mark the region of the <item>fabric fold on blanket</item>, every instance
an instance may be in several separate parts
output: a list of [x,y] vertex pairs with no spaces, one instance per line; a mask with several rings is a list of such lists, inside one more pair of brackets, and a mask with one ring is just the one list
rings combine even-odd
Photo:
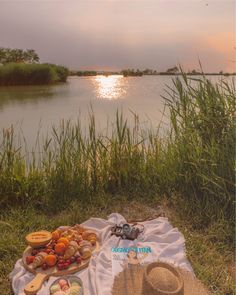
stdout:
[[[123,224],[127,222],[123,216],[117,213],[112,213],[107,220],[99,218],[91,218],[83,223],[82,224],[83,226],[96,232],[100,243],[100,247],[99,251],[93,253],[88,268],[74,274],[82,279],[84,286],[84,295],[110,295],[113,282],[112,267],[112,258],[111,249],[114,247],[130,247],[134,241],[124,240],[110,234],[111,227],[117,224]],[[152,220],[140,222],[144,227],[144,231],[138,238],[136,242],[141,247],[151,247],[156,260],[160,260],[177,265],[178,266],[193,272],[192,268],[185,255],[185,240],[183,236],[177,229],[172,227],[167,218],[163,217],[160,217]],[[22,260],[20,258],[16,263],[14,269],[10,275],[13,290],[15,295],[24,295],[24,286],[34,278],[34,275],[25,270],[22,264]],[[48,281],[44,283],[37,295],[49,295],[49,287],[58,277],[50,277]]]

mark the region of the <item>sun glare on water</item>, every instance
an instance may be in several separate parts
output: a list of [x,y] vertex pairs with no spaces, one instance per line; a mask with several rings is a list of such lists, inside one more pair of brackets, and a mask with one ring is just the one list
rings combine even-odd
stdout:
[[96,88],[97,96],[102,99],[113,100],[117,99],[122,98],[122,96],[125,92],[125,90],[123,86],[123,82],[124,78],[122,75],[111,75],[109,76],[96,76],[94,81],[95,83]]

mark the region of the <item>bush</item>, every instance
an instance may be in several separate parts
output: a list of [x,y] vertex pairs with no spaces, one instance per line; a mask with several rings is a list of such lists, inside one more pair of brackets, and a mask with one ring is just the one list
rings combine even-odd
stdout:
[[68,75],[68,70],[61,66],[52,65],[44,64],[28,64],[12,63],[0,66],[0,86],[21,85],[39,85],[50,84],[58,82],[65,82]]

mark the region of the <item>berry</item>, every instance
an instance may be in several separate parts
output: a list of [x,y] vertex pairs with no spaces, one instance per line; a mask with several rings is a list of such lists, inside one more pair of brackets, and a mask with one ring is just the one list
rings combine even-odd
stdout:
[[34,249],[33,251],[32,249],[31,255],[34,256],[38,254],[38,250]]
[[74,263],[76,260],[76,259],[73,255],[70,259],[70,263]]
[[42,266],[42,269],[45,270],[48,268],[47,264],[45,262]]
[[57,266],[59,270],[63,270],[64,266],[64,265],[59,263]]
[[27,255],[26,260],[27,265],[31,264],[34,260],[35,257],[33,256],[28,256]]
[[69,263],[65,262],[64,264],[64,268],[67,269],[69,267]]
[[58,264],[63,264],[64,262],[64,260],[60,258],[59,260],[58,258]]
[[81,258],[79,257],[78,256],[76,260],[77,264],[80,264],[81,262]]

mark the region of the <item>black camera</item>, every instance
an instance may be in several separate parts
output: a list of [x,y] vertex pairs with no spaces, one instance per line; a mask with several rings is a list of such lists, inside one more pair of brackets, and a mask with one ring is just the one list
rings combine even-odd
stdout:
[[140,229],[136,227],[132,226],[129,225],[129,224],[125,224],[122,226],[115,225],[115,226],[111,228],[111,235],[116,235],[114,236],[121,237],[122,239],[135,240],[137,238],[140,232]]

